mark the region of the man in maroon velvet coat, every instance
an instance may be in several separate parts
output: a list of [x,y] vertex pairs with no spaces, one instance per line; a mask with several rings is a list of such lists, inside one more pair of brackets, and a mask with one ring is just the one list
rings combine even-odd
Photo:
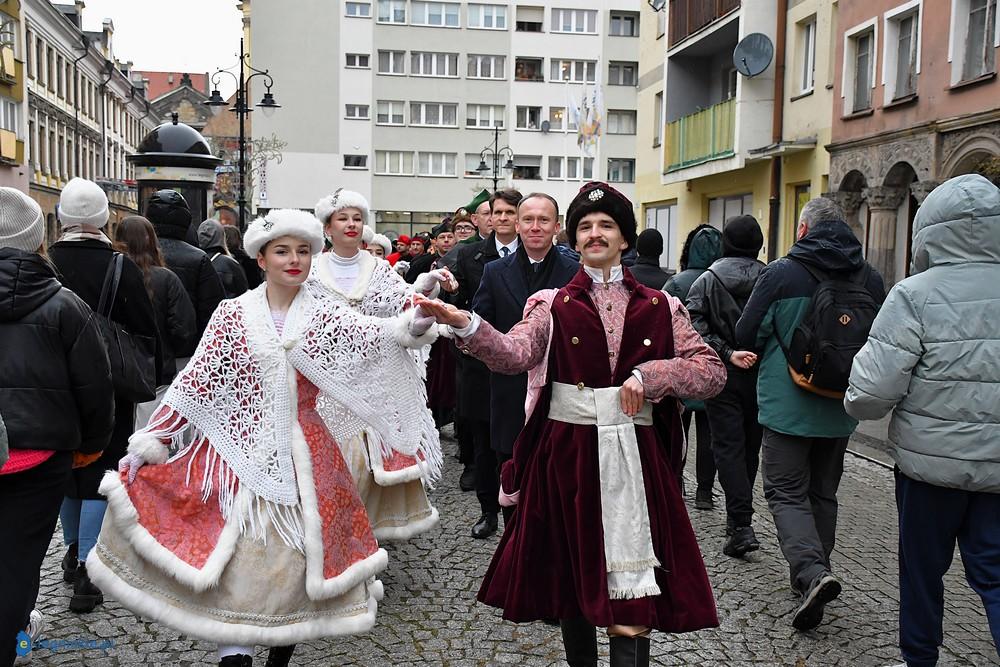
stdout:
[[496,373],[529,372],[527,422],[501,475],[501,503],[518,505],[510,526],[505,531],[478,595],[481,602],[504,609],[503,617],[517,622],[559,617],[569,665],[597,666],[596,626],[609,628],[612,667],[649,664],[649,631],[684,632],[718,625],[713,595],[674,473],[683,447],[678,398],[705,399],[720,392],[727,374],[721,361],[694,330],[680,301],[639,284],[621,264],[621,253],[635,243],[636,225],[630,201],[605,183],[587,183],[567,211],[567,229],[581,255],[583,267],[566,288],[540,291],[527,302],[524,319],[504,335],[477,317],[436,302],[424,302],[422,309],[453,328],[462,348],[485,362]]

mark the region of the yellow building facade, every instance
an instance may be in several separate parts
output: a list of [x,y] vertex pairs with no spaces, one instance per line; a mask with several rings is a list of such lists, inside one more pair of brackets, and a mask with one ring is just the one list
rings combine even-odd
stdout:
[[[640,63],[636,190],[640,225],[660,229],[666,243],[660,265],[676,271],[684,239],[698,224],[709,223],[721,228],[732,215],[751,214],[759,220],[766,239],[762,259],[782,256],[794,241],[795,225],[801,205],[828,190],[829,156],[825,148],[830,136],[836,4],[828,0],[801,0],[792,4],[783,19],[784,49],[776,38],[779,24],[776,3],[768,0],[715,1],[716,15],[709,17],[695,7],[699,0],[671,0],[660,13],[648,9],[642,13]],[[765,71],[752,79],[741,75],[732,64],[733,49],[748,33],[767,34],[777,52]],[[780,173],[776,235],[770,236],[773,162],[779,161]],[[774,77],[783,69],[781,137],[775,142]],[[691,21],[712,19],[702,26]]]
[[19,189],[23,191],[27,190],[28,178],[25,166],[25,132],[24,128],[25,98],[24,65],[22,52],[23,38],[22,12],[21,4],[12,0],[0,1],[0,185]]

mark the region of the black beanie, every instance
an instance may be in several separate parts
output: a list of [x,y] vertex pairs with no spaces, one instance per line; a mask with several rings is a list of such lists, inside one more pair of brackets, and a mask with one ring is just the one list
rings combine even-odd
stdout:
[[576,246],[576,232],[580,220],[590,213],[599,212],[605,213],[615,220],[629,248],[634,248],[636,243],[636,222],[631,201],[620,192],[606,183],[593,181],[585,184],[570,204],[566,214],[567,232],[571,245]]
[[728,257],[737,256],[756,258],[759,254],[764,241],[761,229],[756,219],[750,215],[740,215],[727,220],[722,234],[723,250],[723,255]]
[[659,258],[663,252],[663,239],[661,234],[657,229],[649,228],[640,233],[636,242],[636,248],[637,254],[641,257],[646,257]]

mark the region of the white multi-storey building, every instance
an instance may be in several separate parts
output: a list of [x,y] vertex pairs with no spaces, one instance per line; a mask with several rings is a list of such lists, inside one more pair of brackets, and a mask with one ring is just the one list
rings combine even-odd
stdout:
[[[492,157],[486,155],[487,174],[477,172],[485,148],[493,149],[496,128],[500,128],[498,146],[511,148],[513,170],[502,169],[511,155],[504,151],[500,160],[499,186],[552,193],[564,208],[585,180],[610,180],[631,198],[634,189],[639,0],[570,0],[558,7],[510,2],[429,2],[421,0],[301,0],[292,6],[272,0],[243,1],[250,15],[252,61],[275,77],[272,92],[283,107],[270,117],[254,117],[254,138],[275,136],[286,143],[281,163],[268,164],[254,203],[257,208],[292,207],[310,209],[320,197],[341,186],[360,191],[371,199],[379,230],[416,231],[425,229],[470,200],[481,188],[492,188]],[[603,133],[589,157],[581,151],[568,109],[599,86],[604,99]],[[266,89],[258,77],[250,99],[259,101]]]

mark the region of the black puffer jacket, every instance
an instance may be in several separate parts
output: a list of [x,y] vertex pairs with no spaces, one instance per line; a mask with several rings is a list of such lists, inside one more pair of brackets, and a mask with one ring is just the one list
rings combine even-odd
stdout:
[[234,298],[246,292],[248,288],[247,280],[242,267],[237,260],[227,255],[225,238],[222,225],[214,219],[208,219],[201,223],[198,229],[198,238],[199,246],[209,257],[222,282],[226,298]]
[[694,327],[730,368],[729,359],[736,346],[736,324],[740,318],[759,276],[765,265],[757,259],[735,256],[718,259],[694,281],[690,288],[686,304]]
[[660,267],[658,258],[638,256],[634,264],[630,267],[630,271],[635,279],[642,284],[653,289],[662,290],[665,284],[672,275]]
[[181,226],[151,220],[157,233],[162,254],[167,267],[179,277],[195,308],[197,326],[195,339],[199,340],[210,318],[224,296],[223,285],[207,254],[186,241],[189,225]]
[[107,353],[90,308],[77,296],[59,283],[54,268],[39,255],[3,247],[0,251],[0,411],[4,416],[10,448],[68,451],[94,453],[107,448],[114,425],[114,396]]
[[150,279],[153,295],[153,305],[157,327],[160,332],[163,356],[163,371],[160,380],[160,384],[168,384],[176,374],[176,357],[190,356],[198,342],[196,335],[197,325],[194,307],[178,276],[167,268],[155,266],[151,269]]

